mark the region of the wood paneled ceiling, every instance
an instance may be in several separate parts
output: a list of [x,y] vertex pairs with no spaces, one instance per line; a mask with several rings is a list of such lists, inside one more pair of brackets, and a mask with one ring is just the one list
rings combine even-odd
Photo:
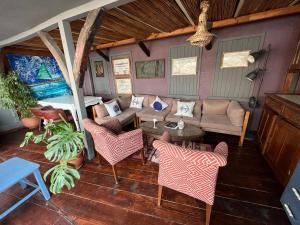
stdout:
[[[178,4],[178,0],[138,0],[119,7],[108,10],[103,22],[98,29],[93,45],[96,46],[103,46],[103,44],[107,44],[129,39],[142,40],[151,35],[164,32],[172,32],[181,28],[191,27],[191,23]],[[262,0],[210,0],[209,21],[219,21],[232,18],[284,7],[294,4],[300,3],[294,0],[274,0],[270,1]],[[179,0],[193,22],[198,25],[198,18],[200,11],[200,0]],[[25,41],[12,46],[16,48],[28,48],[46,50],[46,46],[41,41],[38,36],[29,40]],[[76,43],[80,31],[84,23],[84,19],[71,22],[74,41]],[[49,32],[56,41],[61,48],[61,43],[59,31],[60,30],[56,29]]]

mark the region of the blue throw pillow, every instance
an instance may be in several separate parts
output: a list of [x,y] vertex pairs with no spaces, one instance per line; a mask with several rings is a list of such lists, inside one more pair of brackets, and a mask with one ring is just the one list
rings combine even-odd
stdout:
[[167,106],[169,105],[164,102],[157,96],[155,100],[152,102],[150,106],[156,111],[162,111],[166,108],[169,107]]

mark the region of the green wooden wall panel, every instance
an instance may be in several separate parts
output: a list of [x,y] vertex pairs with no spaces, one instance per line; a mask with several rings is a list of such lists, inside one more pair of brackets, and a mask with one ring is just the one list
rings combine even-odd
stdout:
[[241,100],[247,101],[249,97],[253,94],[254,82],[249,82],[245,77],[249,72],[253,70],[259,66],[259,61],[246,67],[234,68],[227,68],[221,69],[222,56],[224,52],[229,52],[249,50],[254,51],[261,49],[263,44],[265,34],[258,34],[256,35],[228,39],[218,40],[217,43],[217,48],[216,61],[214,75],[212,81],[211,98],[225,98]]
[[[199,67],[201,60],[201,48],[189,45],[182,45],[178,46],[174,46],[170,48],[169,61],[170,66],[169,83],[169,96],[178,97],[195,97],[199,95]],[[196,75],[172,76],[172,59],[181,58],[192,57],[196,56],[197,58],[197,71]]]

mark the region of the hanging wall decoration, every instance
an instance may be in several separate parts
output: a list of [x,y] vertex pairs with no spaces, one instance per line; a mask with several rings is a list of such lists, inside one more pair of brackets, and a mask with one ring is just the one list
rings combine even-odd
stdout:
[[130,67],[130,63],[129,58],[117,58],[119,59],[114,59],[112,60],[113,68],[113,72],[115,76],[120,76],[131,75]]
[[172,75],[180,75],[178,76],[185,75],[196,75],[197,69],[197,57],[187,57],[185,58],[176,58],[172,59],[172,64],[171,62],[172,70]]
[[221,68],[226,68],[243,67],[248,67],[249,62],[248,60],[250,52],[250,50],[246,50],[246,51],[227,52],[224,52],[223,55],[222,59]]
[[160,59],[158,60],[144,61],[140,61],[135,63],[136,67],[136,78],[139,79],[146,79],[157,78],[161,78],[165,77],[164,68],[165,66],[164,59]]
[[53,57],[39,56],[29,56],[9,54],[7,56],[9,63],[11,67],[18,75],[22,83],[27,84],[31,88],[33,95],[39,99],[43,99],[47,98],[60,96],[65,95],[71,95],[72,93],[69,87],[64,80],[63,75],[57,63]]

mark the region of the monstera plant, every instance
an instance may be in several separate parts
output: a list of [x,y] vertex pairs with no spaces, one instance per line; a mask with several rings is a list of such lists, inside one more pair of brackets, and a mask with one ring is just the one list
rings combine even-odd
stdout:
[[44,181],[51,173],[50,184],[50,191],[55,194],[61,192],[63,187],[70,189],[74,186],[74,180],[80,178],[80,175],[77,169],[72,163],[73,160],[77,158],[80,153],[82,153],[84,146],[83,140],[84,136],[83,132],[76,131],[71,123],[65,121],[63,117],[61,122],[54,122],[50,121],[45,127],[45,132],[40,134],[35,135],[33,132],[26,132],[24,140],[20,146],[21,147],[25,146],[31,141],[37,144],[42,142],[46,144],[47,148],[43,155],[50,161],[60,163],[47,171],[44,175]]

